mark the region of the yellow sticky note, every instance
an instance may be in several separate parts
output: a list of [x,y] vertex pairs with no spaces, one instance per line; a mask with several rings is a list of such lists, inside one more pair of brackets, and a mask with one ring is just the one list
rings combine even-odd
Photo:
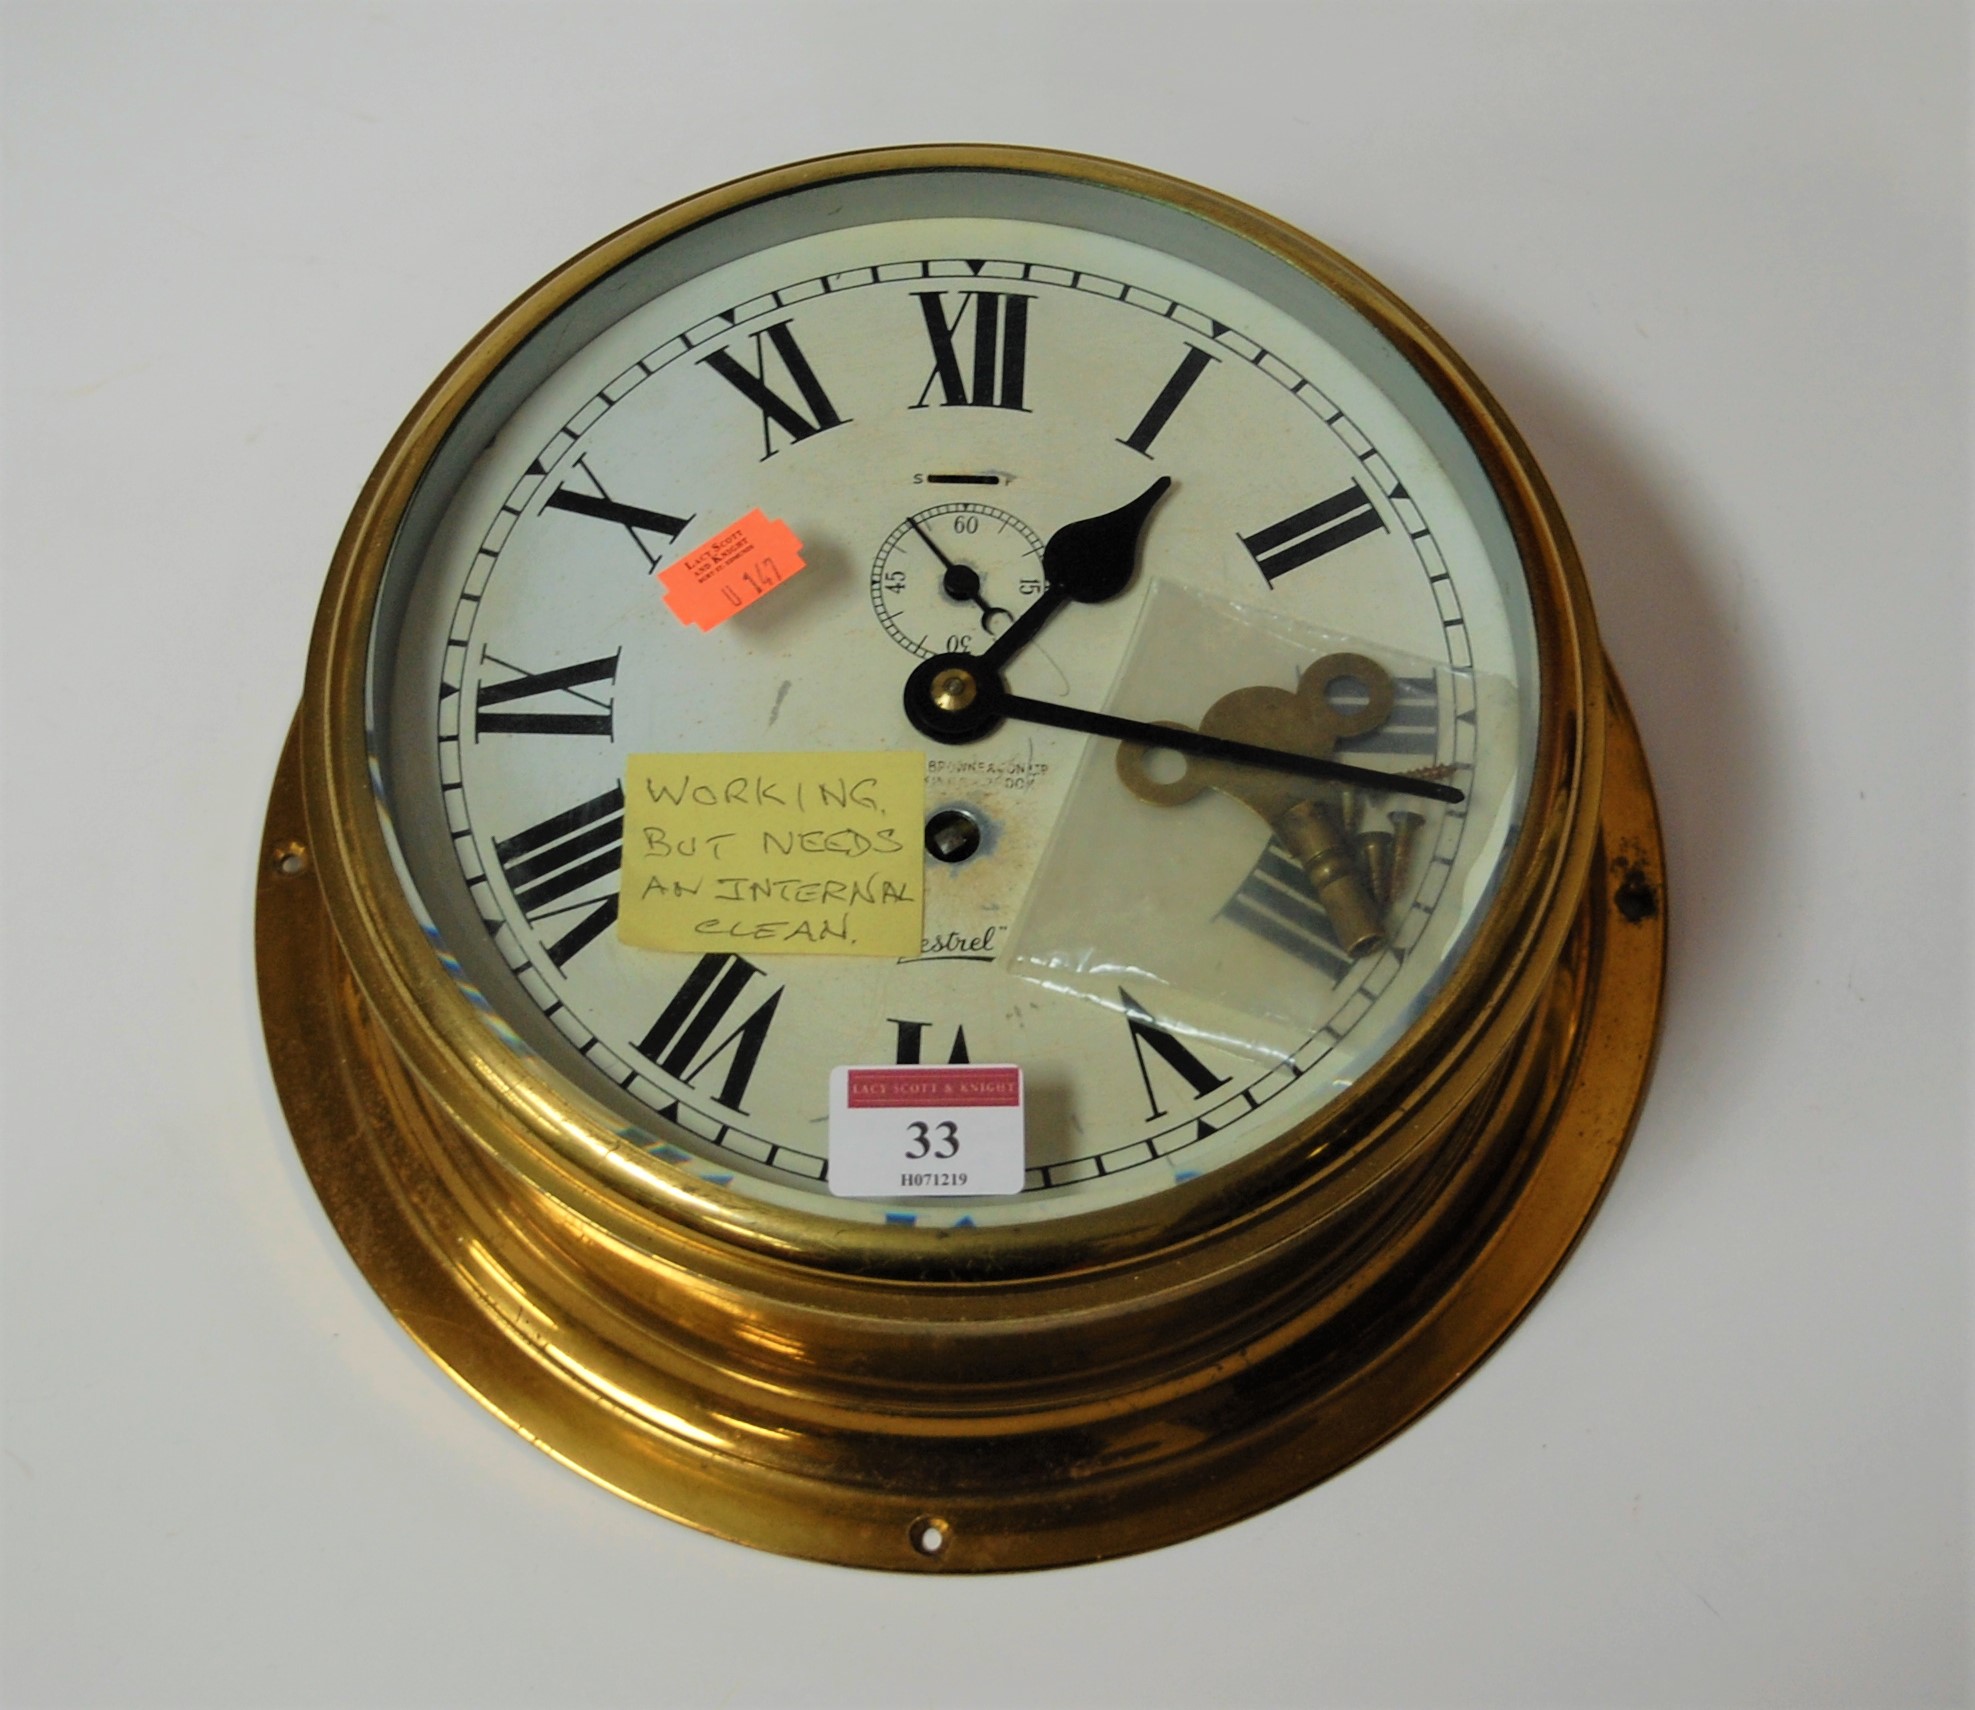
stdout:
[[667,951],[908,956],[920,951],[923,919],[924,755],[912,752],[630,755],[625,778],[624,854],[617,931],[627,944]]

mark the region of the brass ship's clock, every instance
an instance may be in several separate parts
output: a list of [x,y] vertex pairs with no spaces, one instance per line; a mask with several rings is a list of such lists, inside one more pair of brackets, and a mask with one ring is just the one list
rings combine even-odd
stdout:
[[[760,174],[662,209],[568,262],[479,334],[410,414],[361,495],[328,576],[300,710],[270,805],[258,918],[261,1000],[275,1077],[304,1160],[338,1231],[394,1315],[455,1378],[525,1436],[597,1482],[686,1523],[760,1547],[867,1567],[968,1572],[1084,1561],[1181,1540],[1298,1492],[1376,1445],[1444,1393],[1512,1326],[1566,1255],[1616,1166],[1645,1086],[1660,999],[1665,907],[1651,784],[1560,515],[1522,442],[1458,357],[1386,290],[1312,239],[1220,195],[1127,165],[1028,149],[952,145],[841,155]],[[817,955],[699,898],[686,948],[648,949],[626,925],[651,840],[633,756],[785,757],[922,753],[916,951]],[[845,1065],[1018,1065],[1021,1191],[852,1197],[831,1191],[830,1085]],[[660,585],[759,512],[800,545],[801,571],[687,623]]]

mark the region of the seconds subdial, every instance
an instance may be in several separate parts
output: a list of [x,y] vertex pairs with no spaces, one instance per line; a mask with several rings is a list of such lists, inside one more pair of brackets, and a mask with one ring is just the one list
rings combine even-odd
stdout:
[[870,584],[872,604],[887,633],[905,650],[923,658],[943,653],[980,652],[1043,590],[1042,539],[1025,522],[1004,510],[980,504],[960,502],[934,506],[911,515],[888,535],[874,557]]

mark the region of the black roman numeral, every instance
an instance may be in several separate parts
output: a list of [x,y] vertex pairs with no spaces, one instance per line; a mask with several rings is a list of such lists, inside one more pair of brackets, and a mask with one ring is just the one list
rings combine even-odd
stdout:
[[[476,692],[475,740],[488,733],[612,736],[613,701],[582,692],[584,685],[614,681],[620,653],[540,673],[531,673],[483,652],[483,661],[517,673],[502,682],[480,682]],[[565,710],[488,711],[493,707],[557,694],[599,710],[584,712]]]
[[1252,535],[1239,537],[1271,586],[1285,574],[1386,525],[1371,500],[1355,482],[1347,488]]
[[[1368,755],[1404,756],[1414,766],[1431,764],[1440,750],[1438,691],[1433,676],[1393,678],[1393,704],[1385,721],[1372,731],[1338,740],[1335,756],[1343,760]],[[1368,687],[1343,680],[1333,684],[1328,698],[1339,713],[1347,717],[1361,712],[1370,695]]]
[[[837,413],[790,329],[790,322],[784,319],[751,335],[755,349],[755,365],[752,373],[723,348],[698,360],[730,383],[761,411],[764,448],[763,461],[777,453],[771,431],[778,426],[794,444],[846,422]],[[764,342],[772,348],[801,396],[807,415],[767,383],[768,357]]]
[[746,986],[763,971],[743,958],[726,953],[711,953],[701,956],[681,987],[636,1048],[663,1070],[682,1082],[691,1082],[725,1053],[732,1051],[717,1100],[740,1114],[747,1115],[742,1102],[785,988],[775,987],[760,1005],[716,1041],[712,1037],[736,1007]]
[[1178,365],[1131,434],[1117,442],[1150,458],[1151,445],[1209,364],[1219,360],[1204,349],[1189,346]]
[[[615,923],[618,910],[618,878],[622,862],[623,798],[621,785],[494,843],[496,857],[517,905],[530,924],[573,913],[581,916],[545,951],[558,969]],[[611,886],[607,895],[564,900],[606,878]]]
[[[948,319],[943,292],[916,292],[934,355],[934,368],[912,409],[925,408],[936,383],[944,406],[972,406],[1024,410],[1029,295],[971,290],[960,293],[961,304]],[[956,334],[971,315],[971,359],[964,371],[956,345]]]
[[[895,1062],[900,1065],[920,1065],[923,1061],[924,1036],[930,1022],[889,1018],[897,1030]],[[950,1064],[971,1064],[964,1030],[964,1025],[955,1029],[953,1042],[946,1061]]]
[[1147,1047],[1191,1087],[1195,1101],[1208,1095],[1227,1083],[1227,1077],[1217,1076],[1169,1032],[1157,1026],[1149,1012],[1120,986],[1119,993],[1125,1012],[1133,1048],[1150,1108],[1149,1120],[1158,1120],[1167,1114],[1160,1104],[1146,1055]]
[[1326,912],[1310,886],[1302,867],[1282,844],[1272,839],[1233,897],[1223,907],[1220,915],[1303,961],[1334,984],[1349,968],[1352,962],[1338,944]]
[[544,501],[544,510],[553,509],[622,526],[645,559],[649,568],[656,568],[663,554],[646,539],[646,533],[663,535],[669,544],[694,520],[692,516],[681,517],[618,501],[609,495],[583,455],[574,464],[597,490],[595,494],[561,485]]

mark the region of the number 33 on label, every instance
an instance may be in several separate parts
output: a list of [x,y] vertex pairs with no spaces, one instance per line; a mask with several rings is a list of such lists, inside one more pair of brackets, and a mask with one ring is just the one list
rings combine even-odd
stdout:
[[840,1197],[881,1197],[960,1194],[989,1195],[1020,1193],[1024,1178],[1023,1072],[1015,1065],[890,1066],[838,1067],[831,1076],[828,1185]]

